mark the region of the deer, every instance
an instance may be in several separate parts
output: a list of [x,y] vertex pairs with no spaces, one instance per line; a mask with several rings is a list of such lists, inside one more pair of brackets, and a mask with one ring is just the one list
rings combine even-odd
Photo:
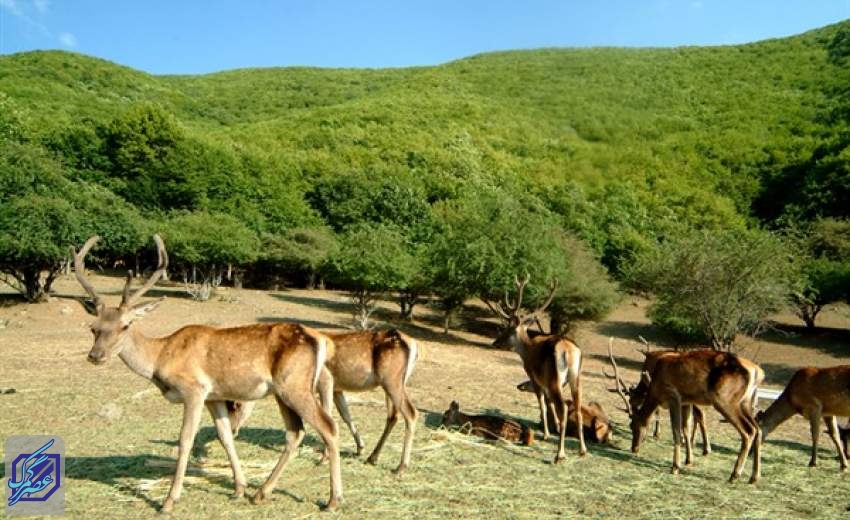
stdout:
[[[394,472],[400,475],[408,468],[418,411],[408,396],[406,385],[413,371],[418,355],[418,343],[413,338],[395,329],[383,331],[364,331],[328,334],[335,345],[335,355],[326,362],[328,374],[321,374],[318,387],[326,413],[331,413],[331,397],[340,415],[347,425],[356,443],[357,457],[361,455],[365,445],[350,415],[344,392],[361,392],[381,387],[385,393],[387,408],[387,417],[384,430],[377,444],[367,459],[367,463],[375,465],[385,442],[397,422],[400,412],[405,422],[405,432],[401,460]],[[231,423],[235,436],[248,417],[253,407],[253,402],[229,403]]]
[[846,471],[848,466],[846,449],[847,429],[838,427],[837,418],[850,415],[850,364],[825,368],[807,367],[797,370],[779,397],[764,411],[759,413],[757,417],[765,438],[778,426],[795,414],[801,414],[809,421],[812,440],[812,447],[809,467],[817,467],[817,454],[821,419],[825,422],[829,434],[838,451],[841,471]]
[[532,431],[528,427],[508,418],[491,415],[469,415],[460,411],[460,407],[458,401],[452,401],[448,410],[443,414],[441,425],[447,427],[458,426],[462,432],[467,432],[490,440],[503,440],[528,446],[532,445],[534,436]]
[[751,396],[757,384],[757,375],[751,366],[752,362],[744,363],[740,357],[732,353],[709,350],[696,350],[682,353],[678,356],[659,357],[651,375],[647,375],[647,391],[643,402],[632,414],[630,424],[632,435],[632,452],[637,454],[644,439],[649,420],[659,406],[669,408],[674,444],[672,473],[677,475],[681,471],[680,448],[684,434],[682,422],[684,404],[711,405],[737,430],[741,437],[741,447],[729,481],[733,482],[739,478],[748,453],[753,449],[753,469],[749,483],[755,483],[760,479],[761,456],[761,430],[754,414]]
[[[522,280],[515,276],[514,281],[517,291],[516,300],[512,303],[505,297],[505,302],[511,314],[517,318],[518,322],[501,333],[494,342],[495,347],[509,347],[519,354],[537,399],[541,418],[543,440],[548,439],[547,401],[558,423],[559,447],[553,463],[558,464],[566,458],[564,447],[568,418],[568,403],[564,395],[564,386],[569,383],[574,408],[580,411],[582,404],[582,390],[580,376],[582,364],[582,352],[573,340],[556,334],[546,334],[530,333],[528,327],[552,301],[557,285],[554,281],[549,285],[549,293],[542,305],[526,316],[519,317],[524,289],[529,280],[529,274]],[[587,451],[584,437],[583,418],[581,413],[576,413],[576,424],[580,456],[586,455]]]
[[164,243],[158,235],[153,235],[158,253],[158,268],[137,291],[131,292],[132,273],[128,273],[119,306],[109,307],[86,277],[84,258],[100,237],[90,236],[78,253],[71,247],[77,280],[94,303],[95,319],[91,326],[94,342],[87,360],[96,365],[103,365],[116,355],[135,373],[152,382],[169,402],[183,404],[183,419],[179,439],[176,469],[168,494],[161,507],[161,512],[170,513],[180,497],[191,448],[205,407],[213,417],[218,437],[230,462],[235,488],[232,498],[243,498],[247,484],[233,442],[226,401],[231,400],[253,401],[273,393],[286,427],[286,445],[275,467],[252,499],[257,505],[270,496],[284,468],[297,450],[305,435],[304,421],[316,429],[327,447],[330,460],[330,496],[325,509],[336,510],[342,501],[342,488],[337,427],[331,416],[326,413],[314,394],[326,359],[333,357],[334,345],[327,337],[308,327],[288,323],[248,325],[228,328],[217,328],[201,325],[188,325],[164,337],[150,338],[138,329],[136,319],[153,310],[162,300],[146,303],[138,301],[166,272],[168,258]]
[[[637,384],[628,386],[620,376],[617,364],[613,354],[613,338],[609,338],[608,351],[609,360],[614,370],[614,375],[604,373],[608,378],[614,380],[616,388],[612,390],[620,395],[625,405],[624,411],[631,417],[634,410],[642,405],[648,389],[648,379],[642,375],[651,375],[658,360],[664,357],[676,357],[682,353],[678,351],[660,350],[652,351],[648,350],[639,350],[645,356],[641,371],[642,377]],[[692,461],[695,427],[699,427],[703,442],[703,456],[712,453],[705,420],[705,416],[700,407],[695,405],[684,405],[682,412],[685,424],[684,433],[687,445],[685,465],[690,465]],[[657,410],[654,419],[653,437],[658,438],[660,425],[660,410]]]
[[[613,430],[609,419],[602,406],[597,402],[591,402],[586,405],[582,405],[581,410],[585,438],[591,442],[603,444],[609,443],[613,436]],[[568,419],[566,436],[577,437],[575,408],[571,407]],[[531,380],[520,383],[516,386],[518,390],[525,392],[533,393],[534,392]],[[557,425],[557,420],[550,409],[547,414],[547,419],[550,427]]]

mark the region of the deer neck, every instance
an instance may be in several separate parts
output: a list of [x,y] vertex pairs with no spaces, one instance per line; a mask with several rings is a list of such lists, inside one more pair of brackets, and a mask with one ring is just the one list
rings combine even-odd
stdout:
[[120,359],[127,365],[130,370],[147,379],[152,380],[154,375],[157,360],[165,342],[160,339],[146,337],[135,325],[131,325],[127,335],[123,341],[125,342],[119,354]]
[[516,333],[513,338],[512,345],[514,351],[517,352],[524,361],[530,356],[529,346],[531,345],[531,340],[528,334],[526,326],[520,326],[516,328]]
[[794,409],[789,402],[784,392],[780,397],[775,400],[758,418],[759,425],[765,438],[771,432],[782,423],[796,413]]

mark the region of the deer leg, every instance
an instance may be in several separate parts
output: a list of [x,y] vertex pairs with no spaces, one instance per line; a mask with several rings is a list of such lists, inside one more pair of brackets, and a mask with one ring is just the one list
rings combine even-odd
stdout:
[[162,505],[161,512],[168,513],[172,511],[174,504],[180,497],[189,457],[203,409],[203,397],[199,395],[184,396],[184,413],[178,448],[178,457],[174,478],[167,497]]
[[669,412],[674,445],[673,460],[673,464],[670,472],[675,475],[680,473],[681,466],[680,462],[681,454],[681,447],[683,435],[682,430],[682,411],[683,407],[678,398],[674,398],[669,404]]
[[[754,441],[757,440],[759,445],[761,441],[760,431],[754,419],[750,418],[745,418],[742,408],[731,408],[725,403],[715,403],[715,407],[722,416],[738,431],[742,441],[741,447],[730,477],[729,482],[733,482],[739,478],[743,469],[743,465]],[[758,463],[754,462],[754,473],[752,478],[759,479],[756,475],[755,470],[760,468],[760,445],[754,454],[754,458],[759,459]]]
[[837,421],[837,417],[832,416],[830,417],[824,417],[828,432],[832,440],[835,445],[839,455],[841,471],[845,471],[847,468],[847,460],[839,435]]
[[542,438],[544,441],[548,439],[549,433],[549,429],[546,408],[546,400],[545,396],[540,388],[535,384],[534,386],[540,412],[541,417],[542,431]]
[[223,402],[208,402],[207,407],[213,418],[219,439],[226,453],[232,469],[235,488],[234,494],[230,498],[235,499],[243,497],[247,482],[242,470],[235,448],[228,412],[227,405]]
[[366,461],[369,464],[373,465],[377,464],[378,457],[382,448],[382,447],[398,420],[398,410],[388,393],[385,397],[387,408],[387,417],[384,430],[376,446]]
[[686,453],[685,465],[688,466],[692,464],[692,456],[694,440],[694,436],[693,405],[684,405],[682,409],[683,426],[682,430]]
[[[405,387],[401,386],[398,388],[387,386],[384,388],[391,400],[396,410],[400,411],[405,423],[405,430],[401,461],[398,467],[394,470],[396,474],[400,475],[406,470],[409,465],[413,439],[418,412],[409,399]],[[383,443],[377,445],[373,453],[374,457],[376,461]]]
[[305,433],[303,422],[301,418],[297,413],[284,403],[280,397],[276,396],[276,401],[285,424],[286,432],[286,443],[283,451],[276,465],[264,483],[253,497],[252,502],[256,504],[262,503],[271,493],[281,473],[293,455],[297,453],[298,448],[303,440]]
[[319,404],[314,398],[296,402],[291,402],[290,406],[300,417],[314,428],[320,435],[329,453],[330,479],[330,497],[324,509],[328,511],[337,510],[342,501],[343,489],[342,485],[339,449],[339,435],[337,426],[333,419]]
[[[563,396],[556,392],[551,399],[555,404],[559,412],[556,416],[559,420],[559,448],[553,463],[558,464],[564,460],[566,456],[564,447],[567,421],[569,411],[567,403],[563,397]],[[579,424],[578,428],[581,428],[580,422]]]
[[[569,377],[573,402],[576,412],[576,425],[579,442],[579,455],[582,456],[586,455],[587,449],[584,437],[583,422],[583,415],[581,411],[582,401],[582,389],[579,371],[581,369],[571,370],[568,377]],[[567,420],[566,415],[563,420],[563,431],[566,432]],[[562,437],[563,440],[563,432]]]
[[753,468],[751,477],[749,481],[750,484],[756,483],[760,479],[761,461],[761,455],[762,433],[760,426],[754,414],[754,409],[751,403],[748,407],[745,403],[743,411],[744,417],[750,425],[750,429],[753,433]]
[[335,391],[333,394],[333,400],[337,410],[349,429],[355,441],[357,450],[356,452],[357,456],[360,456],[364,448],[364,444],[360,435],[351,417],[345,397],[344,393],[340,391]]
[[655,418],[654,425],[653,437],[657,439],[659,438],[660,433],[660,414],[661,414],[660,410],[655,412],[654,417]]
[[819,410],[812,410],[808,415],[812,439],[812,445],[811,456],[809,464],[809,467],[817,467],[817,454],[819,439],[821,415]]
[[705,416],[701,408],[697,406],[693,406],[693,411],[695,424],[699,427],[703,442],[703,455],[707,455],[711,453],[711,447],[706,426]]

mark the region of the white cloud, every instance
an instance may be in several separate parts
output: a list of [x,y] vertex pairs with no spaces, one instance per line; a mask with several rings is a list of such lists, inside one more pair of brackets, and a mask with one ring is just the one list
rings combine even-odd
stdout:
[[50,4],[49,0],[33,0],[33,4],[39,13],[43,14],[47,12]]
[[71,33],[67,32],[62,32],[59,36],[59,41],[67,47],[76,47],[77,43],[76,37]]

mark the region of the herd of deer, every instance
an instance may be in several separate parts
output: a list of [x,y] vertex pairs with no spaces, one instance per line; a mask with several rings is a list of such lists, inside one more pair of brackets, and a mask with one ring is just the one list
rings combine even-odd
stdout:
[[[93,300],[96,317],[91,329],[95,339],[87,360],[101,365],[117,354],[132,371],[150,380],[172,403],[182,403],[184,410],[175,475],[161,511],[169,512],[180,497],[188,460],[204,407],[212,414],[216,430],[230,463],[235,487],[233,498],[243,497],[247,483],[234,447],[234,436],[247,419],[255,401],[273,394],[285,424],[286,446],[270,475],[252,498],[256,504],[269,497],[280,475],[305,436],[304,421],[317,431],[324,443],[330,471],[330,497],[325,508],[332,510],[341,504],[342,492],[338,429],[330,414],[332,401],[354,437],[359,456],[365,446],[350,416],[344,393],[382,388],[386,394],[387,418],[384,431],[366,462],[375,463],[400,414],[406,423],[401,460],[395,471],[401,473],[409,466],[417,412],[405,388],[417,358],[417,341],[396,330],[325,334],[296,323],[259,324],[228,328],[188,325],[161,339],[146,337],[133,322],[161,302],[142,303],[138,301],[164,274],[169,260],[161,237],[155,235],[159,261],[157,269],[138,291],[131,292],[131,276],[127,276],[120,305],[108,308],[86,277],[84,259],[99,237],[90,237],[78,253],[72,249],[76,279]],[[763,437],[795,413],[803,414],[811,423],[812,445],[811,467],[815,465],[821,418],[839,452],[842,471],[847,467],[846,445],[841,445],[848,432],[838,427],[836,417],[850,416],[850,366],[799,369],[778,399],[765,411],[755,415],[756,391],[765,374],[757,364],[733,354],[709,350],[647,352],[638,384],[630,386],[621,378],[610,342],[608,354],[614,370],[613,378],[630,418],[633,452],[637,453],[651,418],[660,407],[669,409],[674,440],[673,473],[679,472],[681,444],[686,444],[686,465],[691,462],[693,438],[692,418],[700,424],[706,454],[710,449],[701,406],[711,405],[739,432],[742,444],[729,481],[739,478],[748,453],[753,451],[752,483],[760,477],[760,454]],[[510,347],[518,353],[530,380],[519,387],[536,393],[544,441],[553,421],[559,440],[555,464],[565,459],[564,440],[570,426],[579,440],[579,455],[586,454],[585,429],[596,442],[606,442],[612,433],[607,417],[597,404],[582,404],[582,350],[569,338],[532,332],[528,326],[551,300],[551,296],[532,315],[511,314],[513,324],[494,344]],[[534,434],[527,427],[509,419],[463,415],[455,401],[443,417],[444,425],[464,424],[482,434],[530,444]],[[515,311],[519,309],[524,282],[517,280],[518,294]],[[569,385],[571,401],[564,394]]]

